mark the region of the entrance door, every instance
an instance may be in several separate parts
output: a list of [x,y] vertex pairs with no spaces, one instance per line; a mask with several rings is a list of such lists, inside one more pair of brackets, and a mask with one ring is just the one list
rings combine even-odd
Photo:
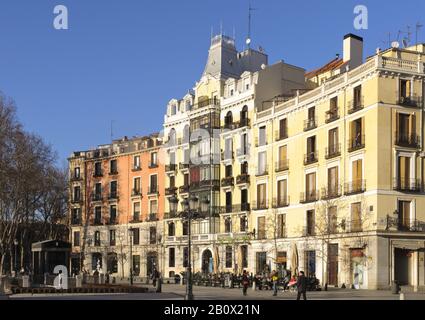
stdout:
[[265,252],[257,252],[256,255],[256,272],[258,273],[262,273],[268,271],[267,258],[267,253]]
[[205,250],[202,255],[202,271],[204,274],[208,274],[213,272],[213,259],[212,254],[210,250]]
[[337,286],[338,284],[338,244],[330,244],[328,247],[328,284],[331,285]]
[[351,249],[350,251],[351,263],[351,270],[352,282],[356,290],[357,289],[362,289],[365,284],[365,257],[364,250],[362,249]]
[[404,249],[400,249],[396,248],[394,253],[395,261],[394,267],[395,267],[394,273],[395,275],[395,280],[398,281],[399,285],[410,285],[412,277],[412,262],[413,256],[412,251]]
[[147,269],[146,267],[147,275],[148,277],[152,275],[153,271],[158,268],[158,257],[157,252],[149,252],[147,255]]

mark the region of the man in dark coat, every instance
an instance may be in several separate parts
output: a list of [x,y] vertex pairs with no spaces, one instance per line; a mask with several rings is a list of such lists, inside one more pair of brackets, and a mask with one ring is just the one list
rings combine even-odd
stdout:
[[305,275],[303,271],[300,271],[299,276],[297,280],[297,288],[298,292],[297,296],[297,300],[300,300],[302,294],[304,300],[307,300],[306,295],[307,285],[307,281]]

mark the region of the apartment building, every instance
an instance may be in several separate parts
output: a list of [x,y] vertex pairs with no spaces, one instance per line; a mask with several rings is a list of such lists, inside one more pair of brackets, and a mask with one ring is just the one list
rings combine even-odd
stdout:
[[[260,272],[264,269],[277,268],[304,269],[307,275],[314,274],[323,282],[330,285],[372,289],[387,288],[395,280],[404,285],[411,285],[415,288],[425,285],[425,215],[420,209],[425,201],[423,147],[423,105],[425,52],[423,45],[404,49],[394,48],[378,52],[363,63],[357,58],[362,56],[362,38],[348,34],[344,39],[344,57],[330,62],[322,68],[306,74],[306,81],[315,83],[315,89],[256,114],[254,124],[256,139],[264,141],[253,152],[261,172],[252,183],[257,201],[253,216],[256,229],[256,239],[252,242],[251,269]],[[350,63],[349,57],[356,57]]]
[[164,181],[164,167],[160,160],[161,152],[161,142],[157,134],[147,137],[117,140],[108,145],[100,146],[96,149],[83,152],[75,152],[69,160],[71,192],[70,218],[72,250],[71,269],[74,274],[83,269],[90,273],[100,269],[118,277],[129,276],[131,268],[135,276],[145,277],[150,275],[154,267],[159,270],[163,267],[161,246],[165,188]]

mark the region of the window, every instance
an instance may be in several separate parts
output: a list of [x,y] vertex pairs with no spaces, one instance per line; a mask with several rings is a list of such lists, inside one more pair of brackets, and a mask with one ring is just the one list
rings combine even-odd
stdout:
[[151,166],[153,167],[157,166],[157,152],[152,152],[151,155]]
[[403,100],[406,100],[406,98],[410,98],[411,96],[411,88],[412,88],[410,80],[401,79],[400,82],[400,97],[403,103]]
[[232,231],[232,221],[230,217],[227,217],[225,220],[225,233],[231,233]]
[[398,201],[398,229],[403,231],[410,230],[411,224],[411,202],[409,201],[400,201],[402,200]]
[[171,221],[168,225],[168,236],[175,236],[175,224],[172,222]]
[[140,202],[136,202],[134,203],[133,204],[133,221],[136,221],[134,222],[140,221],[140,206],[141,208]]
[[150,178],[150,191],[151,193],[155,193],[158,192],[157,181],[157,175],[151,175]]
[[231,177],[233,176],[232,169],[232,165],[229,165],[225,167],[225,175],[226,179],[227,177]]
[[315,211],[313,210],[308,210],[307,213],[307,221],[306,236],[311,236],[315,235]]
[[286,214],[281,214],[277,215],[277,238],[285,238],[286,236]]
[[398,174],[397,185],[398,189],[405,190],[409,190],[411,186],[410,171],[410,169],[411,157],[399,156],[398,159]]
[[116,199],[118,196],[117,187],[118,189],[117,185],[117,181],[112,181],[110,184],[110,198],[112,199]]
[[363,183],[362,178],[363,180],[362,170],[363,172],[362,163],[363,163],[362,159],[358,159],[360,160],[353,161],[352,164],[352,181],[351,190],[348,191],[351,192],[357,192],[362,191],[363,187]]
[[317,161],[316,148],[316,136],[312,136],[307,139],[307,151],[306,160],[306,164],[312,163],[316,161]]
[[305,251],[305,272],[306,277],[311,277],[309,276],[315,275],[316,271],[316,252],[312,250],[308,251]]
[[227,213],[232,212],[232,192],[226,192],[226,198],[225,196],[226,206],[226,211]]
[[78,231],[74,232],[73,241],[74,239],[73,244],[75,247],[79,247],[80,245],[80,233],[81,232]]
[[188,235],[189,230],[189,226],[187,221],[184,221],[182,227],[184,228],[182,228],[183,230],[182,231],[184,236]]
[[169,179],[169,188],[175,188],[175,176],[170,176]]
[[334,128],[334,129],[329,130],[328,135],[328,151],[327,156],[333,156],[339,154],[340,150],[339,149],[338,128]]
[[190,149],[185,149],[184,152],[184,164],[189,165],[190,163]]
[[133,245],[139,245],[140,243],[140,232],[139,228],[134,228],[136,229],[132,229],[133,243]]
[[241,251],[242,263],[242,268],[247,268],[248,266],[248,246],[246,245],[244,245],[240,247]]
[[397,125],[396,140],[396,145],[407,147],[413,147],[415,148],[419,146],[419,139],[416,133],[416,116],[413,114],[410,115],[401,113],[397,113],[396,116]]
[[264,126],[259,128],[259,145],[257,146],[263,146],[267,144],[266,131],[266,127]]
[[110,174],[116,174],[118,173],[117,160],[111,160],[110,163]]
[[175,266],[175,248],[169,248],[169,266],[170,268],[174,268]]
[[74,202],[79,202],[81,199],[81,188],[79,186],[75,186],[77,187],[74,187]]
[[225,124],[225,128],[228,129],[230,129],[232,124],[233,124],[233,118],[232,113],[230,110],[226,115],[224,119]]
[[139,276],[140,274],[140,255],[133,255],[133,272],[135,276]]
[[258,239],[261,240],[266,239],[266,234],[265,217],[258,217],[257,220],[258,235]]
[[135,170],[139,170],[141,167],[140,160],[140,156],[134,156],[133,159],[133,169]]
[[189,174],[187,173],[185,174],[184,175],[184,184],[185,186],[189,186]]
[[288,137],[287,126],[287,119],[285,118],[286,119],[281,119],[279,122],[279,140],[280,140],[284,139]]
[[336,116],[337,116],[338,112],[338,97],[333,97],[330,101],[330,111],[331,115]]
[[188,267],[188,260],[189,262],[188,255],[188,247],[184,247],[183,250],[183,267],[186,268]]
[[354,106],[353,104],[354,109],[362,108],[363,107],[362,94],[362,89],[361,85],[356,87],[355,86],[353,94],[354,96]]
[[92,270],[94,271],[98,269],[98,268],[102,268],[102,254],[100,253],[93,253],[92,256]]
[[98,231],[97,230],[94,234],[94,245],[96,246],[100,246],[101,244],[100,232]]
[[224,160],[228,160],[233,158],[233,139],[231,138],[225,140],[225,145]]
[[75,167],[74,170],[74,177],[75,179],[79,179],[80,177],[80,167]]
[[350,136],[349,151],[354,151],[360,149],[364,147],[364,139],[365,141],[364,132],[364,125],[363,127],[364,120],[365,119],[361,118],[351,122],[350,127]]
[[116,231],[114,230],[110,230],[109,235],[110,233],[110,246],[115,246],[116,244]]
[[351,232],[358,232],[362,231],[362,224],[361,207],[361,203],[359,202],[360,203],[355,203],[351,204]]
[[95,200],[100,200],[102,196],[102,184],[100,183],[96,183],[95,186]]
[[328,169],[328,189],[327,196],[330,197],[335,197],[339,195],[338,185],[339,183],[338,171],[338,167],[333,167]]
[[330,234],[333,234],[337,232],[337,207],[335,206],[333,206],[328,208],[328,230]]
[[102,176],[102,166],[101,162],[96,162],[95,165],[95,173],[94,175],[98,177],[101,176]]
[[264,151],[258,153],[258,170],[257,175],[262,175],[267,174],[267,155],[266,151]]
[[152,215],[156,215],[158,210],[158,201],[156,200],[151,200],[149,203],[150,210],[150,214]]
[[149,230],[149,234],[150,244],[155,244],[157,240],[157,231],[156,227],[152,226]]
[[277,206],[280,207],[286,206],[288,204],[287,193],[287,180],[285,179],[281,180],[280,179],[277,183],[277,195],[278,197]]
[[232,246],[226,246],[225,260],[225,264],[226,268],[232,268],[232,256],[233,250]]
[[279,155],[278,159],[279,159],[278,165],[278,169],[279,171],[286,170],[288,169],[287,152],[287,147],[286,145],[284,146],[279,147]]
[[140,195],[141,191],[141,178],[139,177],[135,178],[134,177],[133,184],[133,195]]
[[240,232],[246,232],[248,229],[248,220],[246,216],[242,216],[241,218],[240,216]]
[[77,225],[81,223],[81,209],[79,208],[74,208],[73,210],[72,208],[71,224],[73,225]]
[[112,224],[116,223],[117,213],[117,206],[115,205],[111,205],[110,208],[110,224]]
[[266,188],[266,184],[258,184],[257,187],[257,209],[266,209],[267,205]]
[[247,206],[246,206],[248,203],[248,190],[246,189],[242,189],[241,192],[241,201],[242,207],[243,205],[242,211],[248,210]]
[[306,201],[315,201],[317,196],[316,189],[316,174],[315,172],[306,175]]
[[248,173],[248,162],[243,162],[241,165],[241,175],[247,175]]
[[95,225],[99,225],[103,222],[101,221],[102,215],[102,209],[99,205],[98,207],[95,207],[95,222],[94,220]]

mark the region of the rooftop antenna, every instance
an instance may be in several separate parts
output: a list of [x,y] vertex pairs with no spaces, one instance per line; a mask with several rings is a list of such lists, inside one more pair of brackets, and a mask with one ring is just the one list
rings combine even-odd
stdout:
[[246,41],[247,47],[248,45],[248,49],[250,49],[251,41],[251,31],[252,15],[252,11],[258,10],[253,8],[252,7],[250,2],[249,6],[248,23],[248,35]]
[[223,35],[223,23],[221,20],[220,25],[220,35]]
[[424,26],[421,24],[419,23],[421,22],[417,22],[416,27],[416,31],[415,35],[416,39],[416,51],[418,51],[418,39],[420,29]]
[[113,130],[113,126],[114,120],[111,120],[110,133],[111,137],[111,141],[113,141],[113,137],[114,135]]

